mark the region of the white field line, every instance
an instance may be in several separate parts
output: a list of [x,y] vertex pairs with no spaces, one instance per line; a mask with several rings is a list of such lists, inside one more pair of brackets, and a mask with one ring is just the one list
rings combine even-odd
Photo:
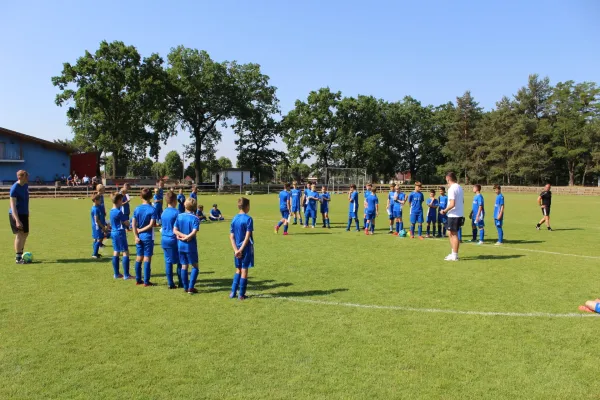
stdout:
[[325,301],[305,299],[299,299],[290,297],[265,295],[257,295],[256,298],[264,298],[281,300],[300,303],[354,308],[387,310],[426,313],[454,314],[463,315],[488,316],[521,317],[562,318],[579,318],[600,317],[600,314],[590,313],[555,313],[533,312],[528,313],[506,312],[466,311],[429,308],[419,308],[400,306],[396,306],[374,305]]

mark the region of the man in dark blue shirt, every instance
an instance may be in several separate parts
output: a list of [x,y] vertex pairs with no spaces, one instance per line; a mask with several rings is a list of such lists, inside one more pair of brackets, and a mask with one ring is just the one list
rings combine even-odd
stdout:
[[14,248],[16,253],[15,258],[17,264],[24,264],[22,257],[26,241],[29,231],[29,202],[28,179],[28,173],[24,170],[17,171],[17,181],[12,186],[10,190],[10,201],[9,218],[12,231],[15,236]]

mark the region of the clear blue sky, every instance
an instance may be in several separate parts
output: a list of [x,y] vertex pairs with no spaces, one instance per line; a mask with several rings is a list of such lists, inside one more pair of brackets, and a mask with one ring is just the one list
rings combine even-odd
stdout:
[[[511,95],[526,82],[529,73],[551,77],[552,83],[567,80],[600,82],[600,2],[595,0],[419,1],[310,0],[291,2],[282,0],[254,1],[109,1],[97,2],[36,0],[27,2],[7,1],[1,6],[0,45],[0,126],[50,140],[73,136],[66,124],[65,109],[54,105],[55,90],[49,78],[60,73],[63,62],[73,62],[87,50],[94,52],[101,40],[121,40],[138,48],[143,57],[157,51],[165,58],[170,48],[181,45],[207,50],[214,59],[259,63],[275,87],[284,113],[292,107],[296,99],[305,99],[309,91],[328,86],[347,95],[367,94],[392,101],[410,95],[429,105],[451,101],[468,89],[487,110],[504,95]],[[232,132],[226,130],[218,153],[236,160]],[[173,149],[180,151],[190,138],[183,132],[161,151],[161,156]]]

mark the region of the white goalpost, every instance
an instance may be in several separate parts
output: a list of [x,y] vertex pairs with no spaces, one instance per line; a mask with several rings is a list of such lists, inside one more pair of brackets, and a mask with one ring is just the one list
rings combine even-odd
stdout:
[[321,181],[327,185],[330,192],[334,193],[341,192],[339,193],[346,192],[351,184],[356,184],[358,192],[363,192],[367,181],[367,172],[365,168],[344,168],[330,167],[324,169],[323,172]]

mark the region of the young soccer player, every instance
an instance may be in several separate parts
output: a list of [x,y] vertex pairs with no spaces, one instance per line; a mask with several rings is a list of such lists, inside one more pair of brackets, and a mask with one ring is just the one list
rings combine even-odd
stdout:
[[179,210],[177,209],[178,201],[173,191],[168,191],[165,196],[165,202],[167,206],[163,212],[161,219],[163,223],[162,229],[161,246],[164,252],[165,266],[165,271],[169,289],[176,289],[173,279],[173,264],[177,264],[177,274],[179,287],[183,289],[183,280],[181,276],[182,269],[178,249],[178,238],[174,231],[174,227],[179,214],[180,214]]
[[294,181],[292,186],[291,195],[291,212],[294,218],[293,226],[297,224],[298,216],[300,220],[300,225],[303,225],[302,219],[302,215],[300,211],[300,206],[302,198],[302,193],[297,187],[297,183],[298,182]]
[[331,200],[331,195],[327,191],[326,186],[322,186],[321,192],[319,195],[320,207],[320,211],[322,216],[323,222],[323,228],[331,228],[330,225],[328,211],[329,213],[329,204]]
[[366,210],[367,206],[367,200],[370,195],[371,195],[372,185],[371,183],[368,183],[365,190],[364,195],[364,203],[363,201],[364,210],[363,229],[367,229],[366,222],[367,224],[367,214]]
[[365,235],[373,235],[375,227],[375,218],[379,215],[379,211],[378,198],[376,194],[376,188],[371,186],[371,195],[366,198],[366,204],[367,202],[366,210],[367,222],[366,220]]
[[[304,190],[302,194],[302,202],[303,210],[306,217],[306,215],[308,204],[308,194],[310,193],[311,189],[311,187],[310,182],[307,182]],[[305,225],[308,225],[309,222],[307,220]]]
[[[154,243],[154,228],[157,219],[156,210],[151,204],[152,198],[152,193],[150,189],[145,188],[141,190],[142,204],[135,209],[132,222],[136,245],[136,258],[135,267],[136,285],[143,285],[144,287],[155,286],[150,280],[151,274],[151,260],[153,255]],[[143,276],[142,281],[142,260],[144,265]]]
[[503,241],[503,228],[504,206],[504,197],[501,191],[501,186],[496,184],[494,188],[496,194],[496,198],[494,210],[494,219],[495,225],[497,229],[498,235],[498,240],[495,245],[502,245]]
[[422,233],[423,215],[423,211],[422,204],[424,200],[424,197],[421,191],[421,187],[422,187],[420,182],[415,182],[415,191],[410,194],[408,198],[408,201],[410,205],[410,221],[411,225],[410,232],[410,237],[414,239],[415,233],[415,225],[418,224],[418,238],[422,240],[423,238]]
[[154,207],[156,211],[156,215],[157,219],[156,224],[157,226],[161,226],[161,222],[160,220],[162,213],[162,199],[160,195],[159,194],[159,189],[155,187],[154,191],[153,200],[153,207]]
[[[103,220],[107,219],[106,218],[107,213],[106,211],[104,199],[105,189],[104,185],[100,184],[98,184],[96,188],[96,191],[99,196],[100,194],[100,212],[101,210]],[[105,246],[102,240],[100,243],[100,248],[106,247]],[[109,231],[104,231],[105,235],[105,239]]]
[[393,210],[394,198],[396,195],[396,185],[394,184],[390,184],[390,190],[387,197],[386,210],[387,213],[389,218],[389,230],[388,234],[393,234],[394,230],[393,231],[394,223],[395,219],[393,215]]
[[224,218],[221,212],[218,208],[217,204],[213,204],[213,208],[210,211],[209,215],[209,219],[212,221],[222,221],[225,219]]
[[552,231],[550,224],[550,213],[552,197],[551,184],[545,184],[544,190],[540,194],[538,198],[538,204],[541,208],[543,217],[537,224],[535,229],[540,230],[541,224],[545,223],[548,231]]
[[198,189],[196,185],[193,185],[192,190],[192,192],[190,194],[190,198],[192,198],[196,200],[197,202],[197,193]]
[[310,189],[305,195],[307,199],[307,203],[305,215],[305,223],[304,228],[307,228],[309,223],[309,218],[312,218],[312,223],[311,228],[315,229],[316,221],[316,205],[319,199],[319,195],[316,191],[316,185],[312,184]]
[[185,201],[186,199],[184,194],[183,193],[183,189],[180,189],[178,194],[176,200],[178,204],[178,212],[180,213],[184,213],[185,211]]
[[448,202],[448,197],[446,194],[446,190],[444,186],[439,186],[440,194],[438,202],[439,206],[438,213],[438,237],[446,236],[447,224],[447,214],[440,212],[447,208]]
[[104,213],[102,212],[101,197],[103,197],[99,194],[95,194],[92,198],[93,204],[91,211],[92,235],[94,240],[93,245],[93,251],[92,258],[98,259],[102,257],[98,252],[100,248],[105,237],[106,232],[108,227],[106,223]]
[[207,217],[205,215],[203,211],[204,208],[203,205],[198,205],[197,212],[196,210],[196,215],[198,218],[200,222],[207,221]]
[[291,205],[291,199],[289,189],[289,184],[286,183],[283,190],[279,194],[279,207],[281,215],[280,221],[275,225],[274,230],[277,235],[279,228],[283,225],[284,227],[284,231],[283,235],[286,236],[288,235],[288,227]]
[[[233,279],[231,292],[229,298],[235,298],[237,295],[239,300],[246,300],[246,291],[248,280],[248,269],[254,267],[253,228],[253,219],[248,215],[250,208],[250,203],[249,199],[241,197],[238,201],[238,206],[239,212],[233,219],[231,223],[230,234],[230,240],[234,254],[234,265],[236,269]],[[238,287],[239,289],[239,297],[238,294]]]
[[581,311],[590,313],[594,312],[596,313],[600,313],[600,299],[598,298],[594,300],[592,300],[586,301],[584,305],[581,305],[577,308]]
[[475,242],[477,239],[477,232],[479,229],[479,240],[477,244],[480,245],[484,243],[484,218],[485,214],[484,207],[484,199],[480,192],[481,190],[481,186],[477,184],[473,186],[473,191],[475,194],[472,205],[471,217],[472,223],[472,238],[471,242]]
[[[198,252],[196,235],[199,229],[199,221],[194,213],[197,208],[196,199],[188,198],[185,204],[186,212],[178,215],[173,231],[178,238],[178,249],[180,262],[182,266],[181,274],[184,290],[190,294],[199,293],[195,287],[196,281],[199,273],[198,262]],[[188,267],[193,268],[188,279]]]
[[[122,204],[121,210],[125,217],[126,217],[127,221],[130,221],[130,197],[128,193],[130,186],[128,183],[125,183],[121,189],[120,193],[123,195]],[[131,231],[131,227],[130,223],[128,224],[126,228],[127,231]]]
[[[109,214],[110,216],[111,233],[113,248],[113,256],[112,261],[114,277],[115,279],[122,278],[126,280],[133,279],[130,275],[130,266],[128,246],[126,234],[126,229],[129,224],[129,220],[122,211],[123,195],[122,193],[115,193],[112,197],[113,207]],[[123,263],[122,265],[124,274],[122,276],[119,271],[119,254],[122,254],[123,258]]]
[[406,201],[406,196],[401,190],[400,186],[396,184],[395,193],[393,198],[392,211],[393,216],[395,220],[396,229],[394,235],[398,236],[403,229],[402,208]]
[[349,210],[348,223],[346,231],[350,231],[351,223],[354,218],[356,225],[356,231],[359,232],[360,230],[360,226],[358,218],[358,193],[356,189],[356,185],[352,184],[350,187],[350,191],[348,195],[349,206]]
[[430,189],[430,197],[427,199],[426,204],[428,208],[427,215],[427,238],[431,238],[430,224],[433,224],[433,237],[437,236],[436,235],[437,211],[439,204],[438,200],[434,197],[436,193],[434,189]]

